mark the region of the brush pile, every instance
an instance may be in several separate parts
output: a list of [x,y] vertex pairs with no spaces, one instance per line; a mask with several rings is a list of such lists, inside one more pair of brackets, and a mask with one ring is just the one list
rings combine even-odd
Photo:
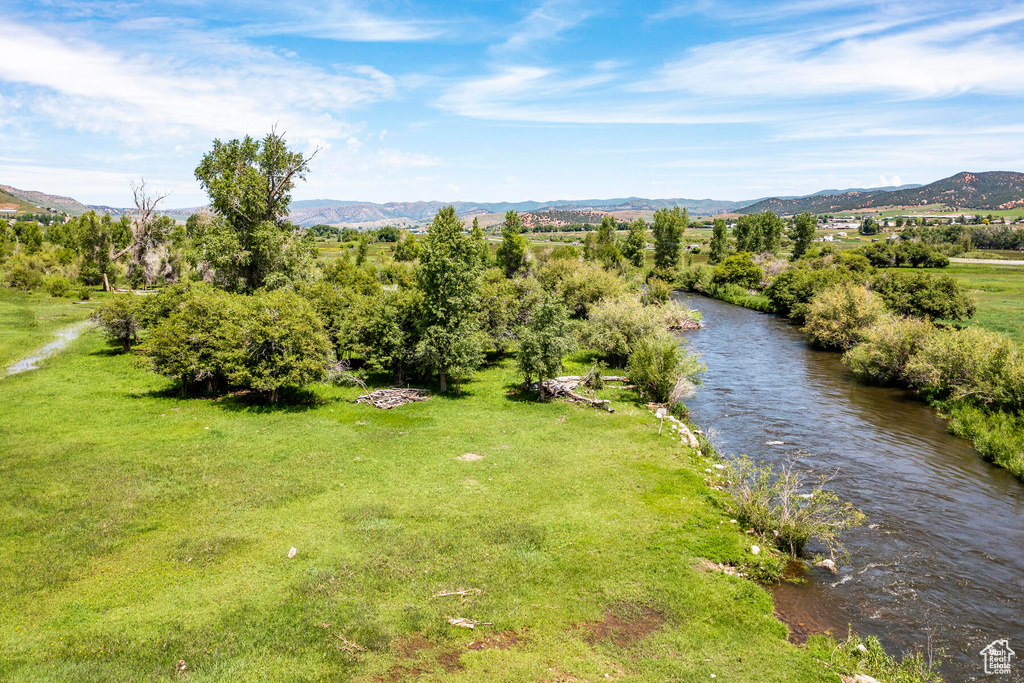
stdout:
[[429,394],[424,390],[412,388],[392,388],[376,390],[365,394],[356,399],[356,403],[364,403],[380,409],[389,409],[401,406],[411,402],[425,401],[430,398]]

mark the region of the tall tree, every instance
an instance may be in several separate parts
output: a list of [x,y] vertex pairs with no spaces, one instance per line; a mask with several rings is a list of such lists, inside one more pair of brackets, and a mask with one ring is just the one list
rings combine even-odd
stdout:
[[810,247],[814,238],[817,225],[817,220],[809,213],[805,212],[796,217],[795,222],[795,235],[793,255],[794,260],[799,259]]
[[644,266],[647,234],[647,225],[641,216],[629,224],[629,231],[627,236],[623,243],[621,250],[623,255],[634,267],[641,268]]
[[522,227],[518,212],[509,210],[506,214],[502,229],[503,241],[497,252],[498,263],[507,277],[512,277],[525,267],[525,259],[528,242],[522,234]]
[[655,212],[652,229],[655,243],[654,252],[655,267],[659,270],[672,270],[677,267],[681,254],[683,234],[689,222],[688,210],[676,206],[671,210],[664,208]]
[[713,227],[713,233],[710,245],[709,263],[716,264],[725,259],[728,254],[728,248],[727,225],[724,219],[719,218],[714,220]]
[[453,207],[448,206],[441,209],[434,219],[420,253],[420,260],[417,270],[417,280],[423,295],[422,335],[416,353],[419,360],[431,372],[438,376],[441,392],[447,391],[447,381],[450,376],[457,382],[471,374],[483,360],[483,345],[476,314],[480,288],[479,276],[480,270],[476,251],[471,237],[466,235]]
[[305,273],[316,254],[316,244],[287,221],[292,189],[296,181],[305,179],[310,161],[316,153],[307,158],[301,153],[289,150],[283,136],[273,130],[260,141],[248,136],[225,143],[214,139],[213,150],[205,155],[195,171],[195,176],[209,196],[213,209],[225,219],[224,225],[227,229],[219,234],[207,233],[212,238],[206,246],[207,257],[225,288],[237,291],[251,291],[267,286],[279,286]]
[[482,229],[479,223],[479,218],[475,216],[473,219],[471,234],[480,264],[484,267],[488,266],[490,262],[490,252]]
[[751,214],[747,214],[739,217],[733,232],[734,237],[736,241],[736,248],[738,252],[760,253],[762,251],[763,239],[761,231],[761,224],[757,215]]
[[616,232],[618,227],[616,218],[611,214],[606,214],[603,218],[597,233],[597,242],[601,245],[612,245],[616,244],[617,238]]
[[781,218],[773,212],[766,211],[758,217],[760,225],[760,233],[762,237],[761,251],[769,252],[775,255],[779,254],[781,250],[781,243],[783,231],[783,222]]
[[531,313],[529,321],[520,333],[520,347],[517,357],[517,366],[524,377],[525,384],[529,385],[535,376],[538,380],[555,377],[561,368],[563,357],[571,351],[575,341],[573,337],[567,309],[557,296],[548,294]]

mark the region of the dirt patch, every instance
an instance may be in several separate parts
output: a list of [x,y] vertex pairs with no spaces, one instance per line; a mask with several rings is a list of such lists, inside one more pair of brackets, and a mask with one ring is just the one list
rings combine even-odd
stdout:
[[459,661],[461,654],[461,652],[457,650],[446,652],[438,656],[437,661],[446,672],[453,673],[461,670],[464,668]]
[[593,642],[604,640],[610,640],[617,646],[622,648],[630,646],[650,634],[660,629],[665,622],[664,616],[652,608],[625,605],[614,610],[608,609],[602,621],[583,624],[581,628],[589,632],[586,640]]
[[431,644],[420,634],[414,634],[410,636],[402,639],[395,644],[394,648],[402,659],[411,659],[416,657],[419,652],[431,649]]
[[466,462],[478,461],[483,459],[485,456],[473,453],[465,453],[464,455],[456,457],[455,459]]
[[467,650],[476,651],[492,649],[507,650],[519,644],[519,635],[514,631],[506,631],[506,632],[490,634],[478,640],[472,641],[467,646]]

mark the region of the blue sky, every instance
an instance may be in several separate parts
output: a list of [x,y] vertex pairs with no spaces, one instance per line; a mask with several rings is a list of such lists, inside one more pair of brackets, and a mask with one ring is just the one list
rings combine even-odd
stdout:
[[740,199],[842,187],[930,181],[963,170],[1024,170],[1024,3],[809,0],[790,2],[479,0],[440,3],[309,0],[303,3],[172,0],[160,2],[54,0],[36,3],[7,0],[0,46],[0,183],[72,196],[89,203],[128,205],[133,177],[172,192],[167,206],[193,206],[204,202],[192,172],[213,139],[265,134],[275,122],[297,150],[321,148],[307,182],[296,188],[293,197],[384,201],[443,200],[510,201],[632,196]]

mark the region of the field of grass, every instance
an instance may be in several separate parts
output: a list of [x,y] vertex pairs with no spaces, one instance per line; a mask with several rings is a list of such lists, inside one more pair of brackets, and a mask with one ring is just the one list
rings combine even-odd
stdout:
[[[392,681],[413,679],[439,681],[704,681],[836,681],[809,652],[789,643],[767,592],[748,580],[700,569],[700,558],[735,564],[751,558],[748,538],[730,522],[706,483],[707,461],[658,430],[657,421],[625,392],[609,391],[618,412],[526,400],[513,391],[520,378],[506,363],[487,368],[463,393],[385,411],[351,403],[358,390],[317,386],[295,404],[270,407],[247,404],[244,399],[178,400],[167,381],[143,369],[137,356],[118,355],[97,332],[88,332],[40,370],[0,379],[0,472],[0,679],[23,681]],[[8,301],[0,314],[5,330],[25,317]],[[473,630],[452,626],[450,616],[487,622]]]
[[7,366],[52,340],[53,334],[56,330],[87,318],[94,308],[90,303],[75,303],[69,299],[52,297],[44,292],[26,293],[0,287],[0,376],[4,373]]
[[1005,333],[1014,338],[1019,345],[1024,345],[1024,268],[1013,265],[963,264],[954,263],[938,272],[950,275],[959,280],[969,289],[977,301],[978,309],[973,322],[989,329]]

